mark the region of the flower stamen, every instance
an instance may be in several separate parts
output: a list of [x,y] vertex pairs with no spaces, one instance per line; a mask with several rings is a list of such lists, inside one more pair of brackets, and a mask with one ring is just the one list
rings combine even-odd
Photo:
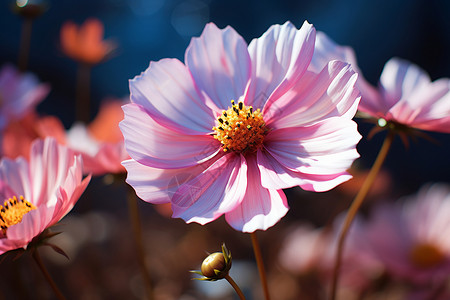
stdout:
[[7,228],[11,226],[21,222],[24,215],[30,211],[36,209],[36,206],[29,202],[21,195],[18,200],[16,196],[15,196],[5,201],[3,205],[0,205],[0,229],[5,236]]
[[264,138],[268,131],[259,108],[254,112],[252,106],[247,106],[240,100],[237,105],[234,100],[230,100],[232,105],[228,110],[222,112],[222,115],[217,118],[217,126],[211,128],[215,131],[214,138],[221,142],[222,146],[224,152],[231,151],[240,153],[243,152],[254,152],[262,146]]

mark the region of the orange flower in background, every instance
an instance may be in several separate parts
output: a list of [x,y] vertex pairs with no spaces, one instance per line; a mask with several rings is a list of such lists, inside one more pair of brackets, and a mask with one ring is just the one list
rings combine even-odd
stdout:
[[77,26],[74,22],[68,21],[63,24],[60,34],[61,44],[63,53],[76,61],[88,64],[97,64],[104,60],[117,46],[112,42],[103,40],[104,34],[104,25],[99,19],[91,18],[85,21],[81,26]]

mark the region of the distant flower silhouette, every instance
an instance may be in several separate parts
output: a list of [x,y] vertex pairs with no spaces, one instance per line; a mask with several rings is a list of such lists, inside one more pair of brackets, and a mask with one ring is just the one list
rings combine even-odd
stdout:
[[36,76],[30,73],[21,73],[16,68],[11,65],[5,65],[0,70],[0,130],[4,129],[10,121],[16,121],[24,117],[28,113],[34,110],[37,105],[46,97],[50,90],[49,85],[40,83],[36,77]]
[[32,147],[29,162],[22,158],[11,160],[7,158],[2,159],[0,163],[0,190],[4,201],[0,207],[0,254],[13,250],[22,248],[26,249],[29,243],[42,234],[45,230],[54,225],[70,211],[83,192],[89,182],[90,176],[82,180],[82,165],[81,158],[65,147],[60,145],[52,137],[44,140],[36,140]]
[[372,254],[383,263],[388,271],[398,277],[409,280],[417,284],[427,284],[446,281],[450,270],[450,242],[449,238],[450,230],[450,188],[442,183],[423,187],[416,195],[409,197],[402,202],[387,204],[377,207],[371,216],[364,229],[364,236],[367,240]]
[[345,171],[358,156],[355,148],[360,136],[352,119],[357,109],[359,94],[354,85],[357,76],[347,63],[331,61],[318,73],[307,70],[314,50],[315,30],[307,21],[298,31],[290,22],[283,25],[274,25],[259,38],[247,45],[243,38],[230,27],[220,30],[213,24],[208,24],[199,38],[194,38],[186,51],[185,64],[175,59],[164,59],[158,62],[152,62],[145,72],[130,82],[131,103],[124,106],[125,117],[121,125],[127,150],[132,159],[123,163],[128,172],[128,182],[143,200],[153,203],[172,203],[173,217],[181,217],[187,222],[209,223],[224,214],[228,223],[237,230],[247,232],[266,229],[277,223],[288,211],[286,197],[281,189],[297,186],[313,191],[326,191],[352,177]]
[[88,19],[79,27],[75,23],[68,21],[63,24],[61,30],[60,35],[62,50],[67,56],[79,62],[91,65],[97,64],[106,59],[109,54],[116,48],[115,44],[109,41],[103,40],[104,36],[104,27],[102,22],[97,19],[92,18]]

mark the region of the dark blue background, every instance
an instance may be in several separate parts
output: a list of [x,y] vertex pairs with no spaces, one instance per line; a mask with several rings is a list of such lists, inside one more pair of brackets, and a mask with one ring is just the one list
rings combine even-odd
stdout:
[[[360,1],[356,0],[283,1],[253,0],[249,1],[235,0],[222,1],[212,0],[76,0],[49,1],[49,10],[34,22],[29,63],[29,70],[37,74],[41,80],[51,83],[53,92],[38,108],[41,113],[60,116],[67,128],[75,121],[73,112],[75,93],[76,63],[61,54],[59,43],[59,30],[64,21],[71,20],[79,24],[89,17],[99,18],[105,25],[105,37],[116,41],[120,45],[115,57],[93,68],[91,93],[94,106],[93,116],[100,101],[109,96],[122,97],[128,95],[128,80],[145,70],[151,60],[158,60],[165,57],[174,57],[183,60],[185,50],[192,36],[198,36],[207,22],[213,22],[222,28],[230,24],[248,41],[261,35],[270,25],[290,20],[299,28],[306,19],[319,30],[323,31],[340,44],[352,46],[356,53],[360,68],[369,82],[376,84],[384,64],[391,57],[396,56],[410,60],[425,69],[433,79],[450,76],[450,4],[443,1],[397,0]],[[401,185],[412,191],[416,190],[420,184],[430,181],[450,181],[450,162],[448,158],[450,139],[447,134],[431,134],[442,143],[439,147],[423,140],[406,150],[397,140],[388,158],[387,164]],[[0,9],[0,64],[17,61],[22,19],[9,10],[14,1],[1,1]],[[366,167],[370,166],[381,144],[383,134],[370,141],[363,140],[358,146],[362,157],[361,164]],[[360,130],[365,136],[370,126],[361,124]]]

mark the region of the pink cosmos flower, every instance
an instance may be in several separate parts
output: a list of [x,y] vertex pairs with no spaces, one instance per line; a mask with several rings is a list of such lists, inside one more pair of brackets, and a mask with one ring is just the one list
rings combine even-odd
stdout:
[[275,25],[248,45],[233,28],[218,29],[212,22],[206,26],[201,36],[192,40],[185,53],[185,64],[176,59],[166,59],[151,63],[148,69],[130,82],[131,103],[123,106],[125,117],[120,126],[124,136],[126,148],[132,159],[122,162],[128,172],[127,181],[144,201],[155,203],[171,203],[174,217],[182,218],[187,222],[208,223],[223,215],[232,227],[242,232],[252,232],[259,229],[264,230],[276,224],[288,211],[288,204],[282,189],[297,186],[310,191],[326,191],[352,177],[346,171],[358,155],[355,146],[361,138],[352,119],[357,109],[359,94],[354,86],[357,76],[346,62],[331,61],[318,72],[308,69],[314,51],[315,29],[306,21],[300,29],[288,22],[282,25]]
[[0,161],[0,186],[1,194],[4,200],[3,205],[0,205],[0,254],[16,249],[22,248],[26,249],[29,243],[46,229],[55,224],[70,211],[90,181],[90,176],[82,180],[82,164],[80,156],[75,156],[72,151],[60,145],[52,137],[44,140],[36,140],[32,146],[29,162],[22,157],[15,160],[5,158]]
[[4,129],[9,122],[19,120],[28,113],[34,110],[37,104],[45,98],[49,92],[50,88],[48,84],[41,84],[33,74],[29,73],[20,73],[16,68],[11,65],[5,65],[0,70],[0,129]]
[[357,87],[361,93],[361,101],[358,109],[372,117],[383,120],[379,126],[385,126],[387,122],[396,123],[423,130],[450,133],[450,81],[447,77],[432,82],[426,72],[418,66],[400,58],[392,58],[385,65],[381,75],[378,88],[374,87],[366,81],[359,70],[353,50],[349,47],[339,46],[323,33],[318,33],[315,52],[312,63],[315,69],[322,67],[330,58],[348,62],[359,75],[357,82]]
[[389,272],[403,279],[407,279],[416,284],[428,284],[448,279],[450,271],[450,187],[443,185],[436,184],[424,187],[415,196],[409,197],[408,201],[382,205],[376,208],[370,220],[365,226],[365,235],[373,255],[381,261]]

